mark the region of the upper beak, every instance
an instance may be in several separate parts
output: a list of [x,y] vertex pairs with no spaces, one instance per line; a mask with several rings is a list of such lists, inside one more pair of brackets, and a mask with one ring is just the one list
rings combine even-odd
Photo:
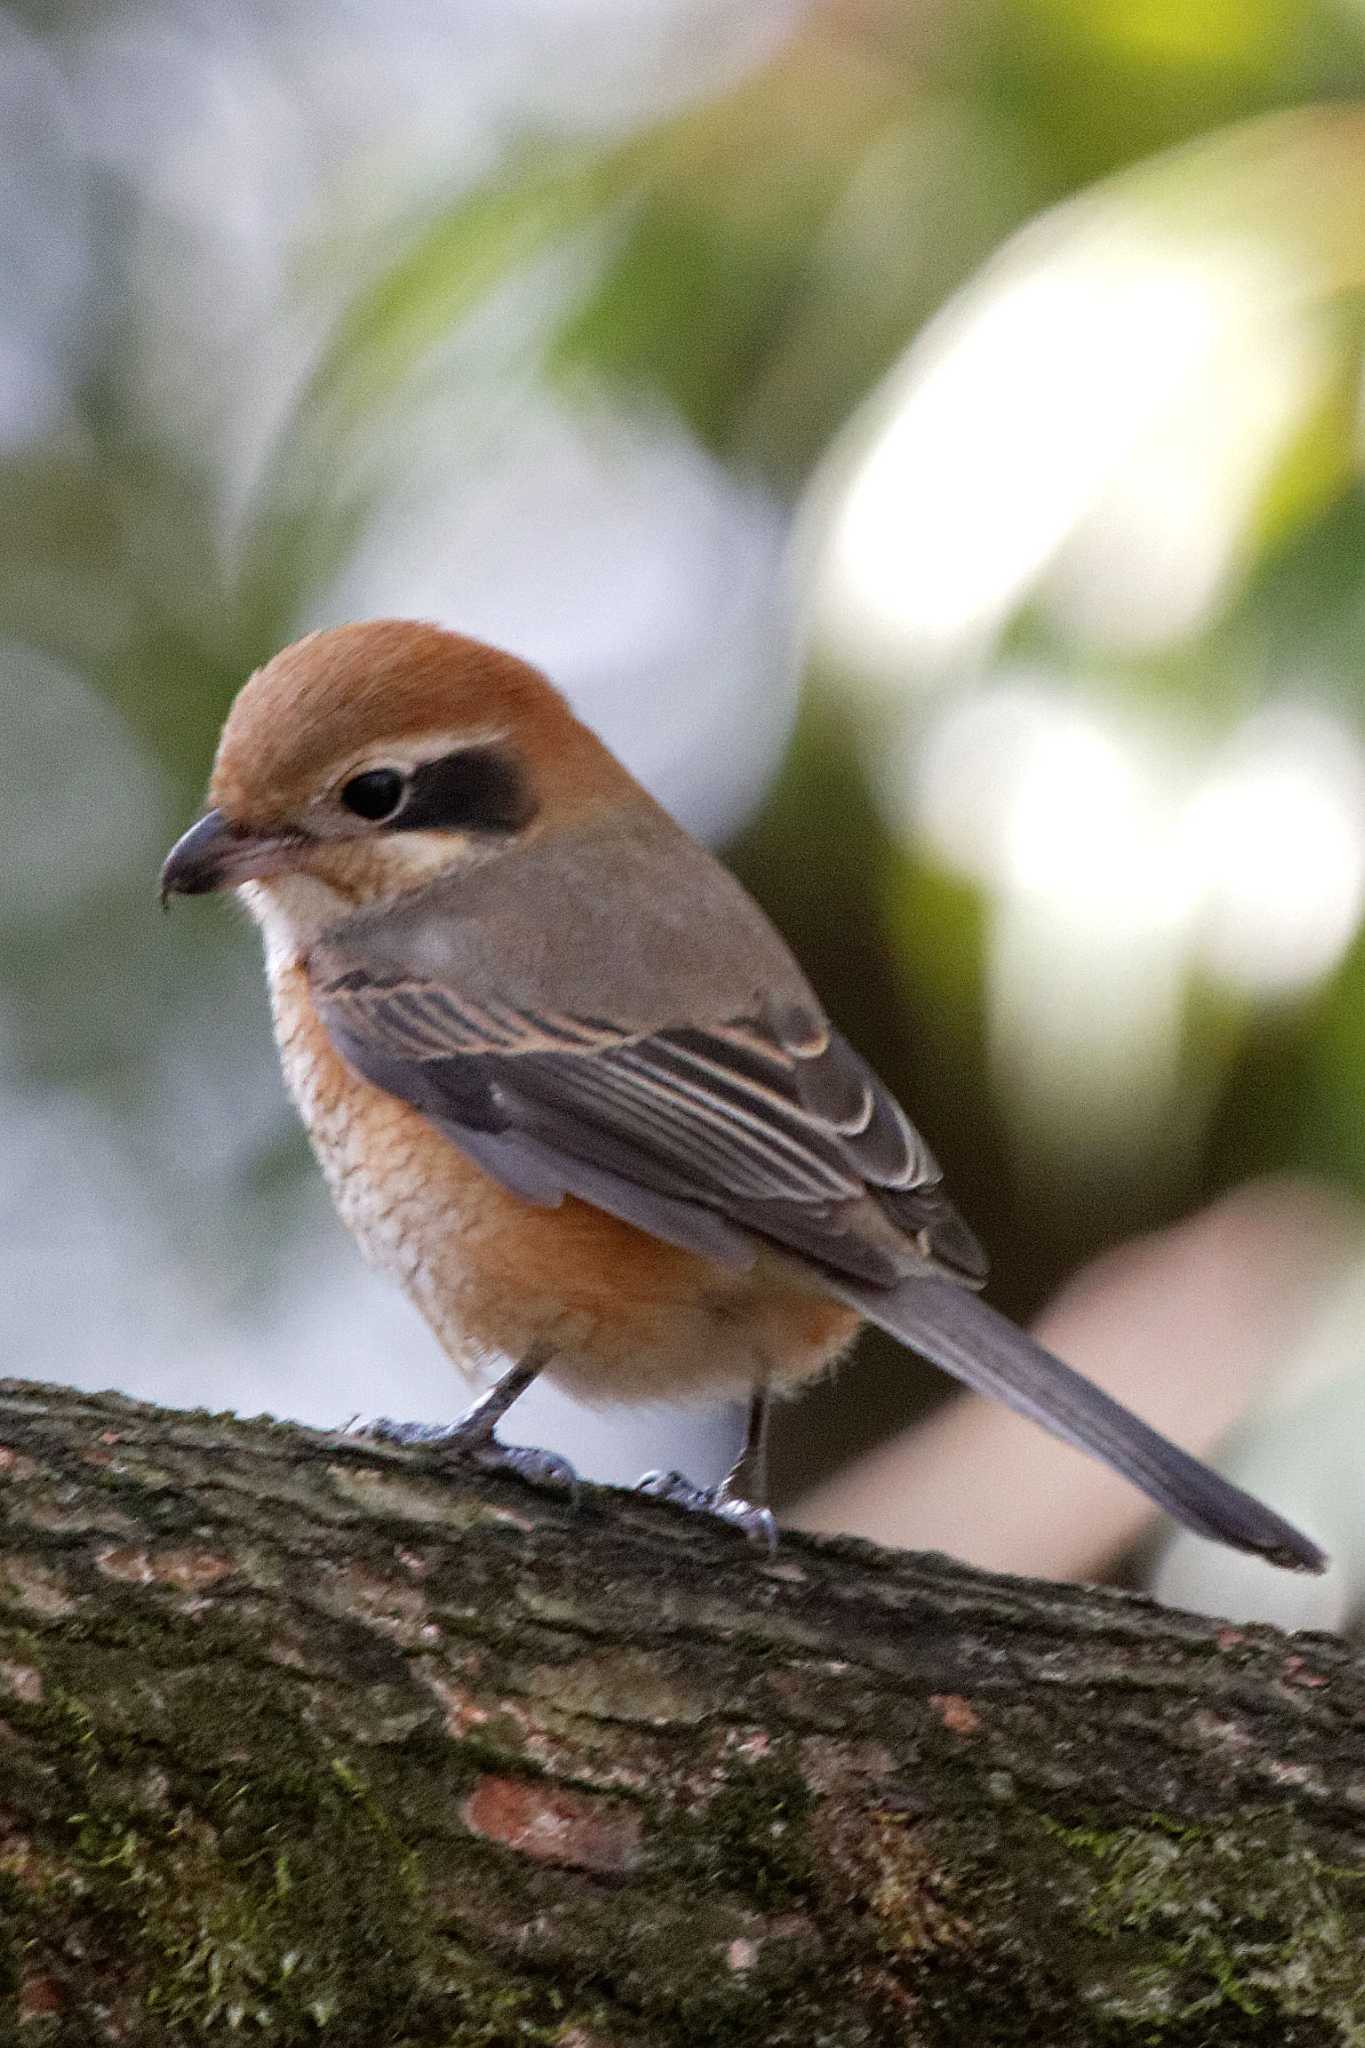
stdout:
[[208,811],[174,844],[163,865],[160,877],[160,896],[163,908],[171,894],[195,895],[234,887],[248,880],[270,876],[296,866],[308,842],[302,833],[265,834],[248,832],[231,824],[217,808]]

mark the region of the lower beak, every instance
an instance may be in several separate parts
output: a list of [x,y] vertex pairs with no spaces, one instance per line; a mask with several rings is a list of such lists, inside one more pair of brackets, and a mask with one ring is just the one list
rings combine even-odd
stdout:
[[160,894],[163,907],[171,894],[196,895],[231,888],[249,880],[266,878],[297,866],[308,844],[304,834],[267,834],[247,832],[231,824],[217,808],[202,816],[173,846],[161,869]]

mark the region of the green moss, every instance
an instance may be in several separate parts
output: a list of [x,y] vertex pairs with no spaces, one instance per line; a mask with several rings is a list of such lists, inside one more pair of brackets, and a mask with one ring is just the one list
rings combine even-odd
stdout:
[[762,1911],[799,1905],[810,1900],[815,1883],[814,1858],[807,1823],[816,1802],[802,1774],[789,1757],[780,1753],[749,1763],[731,1765],[720,1788],[700,1810],[671,1816],[659,1829],[659,1840],[675,1867],[704,1885],[722,1887],[745,1898]]
[[[26,1960],[61,1984],[68,1953],[82,1982],[102,1982],[132,2038],[171,2043],[256,2038],[287,2048],[324,2039],[343,2044],[447,2042],[463,2016],[463,2000],[450,1977],[448,1946],[432,1923],[429,1879],[419,1853],[398,1839],[381,1797],[354,1766],[330,1753],[323,1739],[272,1703],[269,1684],[244,1714],[240,1687],[232,1689],[233,1715],[223,1709],[213,1673],[202,1673],[200,1694],[176,1696],[176,1807],[169,1806],[160,1778],[154,1716],[139,1733],[99,1718],[85,1700],[50,1685],[46,1700],[18,1710],[35,1735],[41,1731],[47,1778],[31,1802],[13,1777],[6,1785],[33,1809],[35,1848],[22,1883],[8,1883],[2,1900],[10,2015],[20,1966]],[[46,2019],[26,2037],[90,2048],[90,2015],[73,2012]]]
[[351,1767],[315,1755],[301,1760],[289,1745],[252,1743],[254,1757],[276,1759],[264,1767],[221,1770],[201,1788],[192,1811],[156,1811],[119,1797],[120,1764],[88,1730],[82,1739],[87,1799],[71,1816],[60,1888],[85,1937],[108,1951],[111,1969],[137,1981],[140,2007],[175,2039],[256,2032],[283,2047],[340,2026],[343,2038],[363,2039],[366,2026],[399,2041],[433,1991],[420,1871]]
[[[590,2040],[655,2048],[1365,2048],[1365,1881],[1323,1860],[1350,1817],[1322,1809],[1312,1832],[1282,1810],[1187,1825],[1156,1813],[1125,1825],[1055,1825],[1025,1769],[995,1798],[982,1786],[979,1748],[884,1694],[825,1684],[797,1629],[726,1632],[720,1699],[744,1697],[754,1673],[783,1668],[798,1642],[799,1689],[787,1725],[818,1729],[850,1771],[828,1804],[810,1790],[797,1738],[716,1772],[719,1713],[692,1738],[663,1700],[648,1739],[632,1725],[623,1741],[634,1798],[645,1825],[628,1873],[584,1867],[536,1844],[475,1834],[463,1807],[480,1770],[576,1782],[562,1757],[592,1756],[578,1789],[598,1795],[614,1697],[581,1675],[607,1668],[575,1601],[621,1603],[600,1564],[594,1591],[522,1593],[523,1567],[498,1577],[510,1537],[414,1579],[480,1700],[510,1699],[507,1711],[454,1740],[425,1666],[432,1649],[380,1607],[403,1525],[359,1527],[354,1613],[336,1598],[298,1599],[264,1570],[227,1579],[209,1602],[107,1578],[80,1539],[58,1560],[77,1603],[68,1610],[17,1606],[0,1749],[0,2048],[91,2048],[97,2040],[154,2048],[255,2040],[289,2048],[561,2048],[577,2032]],[[197,1507],[169,1489],[143,1517],[197,1542]],[[897,1753],[906,1783],[857,1776],[864,1729]],[[311,1520],[281,1540],[281,1556],[306,1560],[321,1541]],[[1196,1789],[1203,1811],[1224,1793],[1216,1776]]]
[[[1239,1813],[1235,1829],[1178,1823],[1157,1813],[1143,1823],[1109,1829],[1064,1827],[1042,1816],[1038,1827],[1061,1857],[1045,1861],[1047,1895],[1067,1911],[1075,1943],[1087,1953],[1095,2009],[1117,2030],[1113,2038],[1173,2047],[1189,2038],[1236,2041],[1310,2039],[1365,2044],[1365,1873],[1341,1869],[1322,1860],[1294,1814],[1268,1810],[1262,1814]],[[1308,2033],[1285,2030],[1311,2013],[1316,2016]]]
[[[572,2028],[627,2042],[634,2024],[685,2048],[860,2048],[866,2032],[839,2017],[846,2000],[841,1976],[799,1939],[768,1941],[753,1971],[725,1969],[726,1945],[751,1934],[761,1904],[789,1903],[809,1875],[802,1833],[810,1796],[792,1769],[765,1764],[731,1773],[711,1812],[679,1830],[684,1870],[623,1893],[545,1872],[462,1837],[456,1859],[442,1809],[413,1810],[423,1783],[420,1733],[400,1746],[341,1755],[300,1718],[287,1675],[262,1669],[259,1686],[226,1685],[218,1668],[179,1672],[173,1684],[132,1665],[93,1702],[54,1680],[50,1653],[46,1699],[15,1706],[46,1762],[27,1805],[43,1838],[38,1883],[4,1885],[11,2015],[21,1960],[31,1951],[59,1983],[67,1955],[80,1982],[104,1984],[128,2038],[171,2044],[254,2039],[284,2048],[319,2042],[354,2048],[554,2048]],[[539,1966],[524,1955],[515,1985],[496,1956],[468,1950],[452,1923],[451,1881],[507,1928],[544,1914],[558,1928],[559,1960]],[[23,2041],[90,2048],[90,2014],[73,2012],[24,2028]],[[167,1735],[178,1804],[169,1807],[159,1780],[157,1726]],[[442,1799],[451,1798],[448,1747]]]

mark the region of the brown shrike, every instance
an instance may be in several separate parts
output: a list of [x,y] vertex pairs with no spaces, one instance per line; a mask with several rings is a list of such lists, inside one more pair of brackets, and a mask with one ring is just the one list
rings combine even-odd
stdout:
[[282,1068],[340,1212],[368,1257],[398,1278],[461,1370],[502,1374],[462,1420],[444,1431],[379,1423],[378,1432],[489,1451],[497,1419],[541,1370],[589,1401],[745,1395],[751,1403],[746,1449],[722,1487],[703,1497],[669,1474],[654,1488],[709,1505],[766,1537],[764,1451],[769,1397],[830,1367],[867,1317],[939,1366],[1106,1461],[1192,1529],[1285,1566],[1320,1570],[1322,1553],[1287,1522],[1167,1441],[979,1300],[984,1255],[944,1194],[936,1160],[885,1087],[830,1024],[783,941],[736,880],[649,797],[538,672],[510,655],[426,624],[380,620],[314,634],[282,652],[243,686],[220,739],[207,813],[175,846],[163,867],[163,894],[238,889],[261,928]]

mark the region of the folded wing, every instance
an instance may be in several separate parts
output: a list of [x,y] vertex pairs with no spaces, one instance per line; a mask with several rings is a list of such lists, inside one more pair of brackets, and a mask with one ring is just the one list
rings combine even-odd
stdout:
[[544,1203],[575,1194],[704,1255],[748,1263],[757,1236],[853,1277],[889,1286],[908,1273],[945,1270],[974,1285],[984,1279],[985,1258],[941,1192],[938,1165],[894,1100],[856,1053],[810,1008],[790,1001],[766,1015],[632,1033],[603,1020],[465,999],[431,982],[381,980],[357,968],[316,986],[318,1005],[338,1048],[367,1079],[411,1102],[516,1193]]

